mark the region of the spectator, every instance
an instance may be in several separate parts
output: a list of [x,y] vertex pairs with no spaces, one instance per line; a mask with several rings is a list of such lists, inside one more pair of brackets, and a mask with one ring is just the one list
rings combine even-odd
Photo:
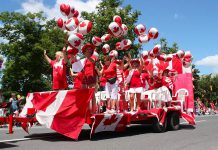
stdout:
[[17,94],[13,93],[12,92],[11,97],[9,100],[10,104],[11,102],[10,109],[11,114],[15,115],[16,116],[20,115],[19,114],[19,103],[17,99],[16,100],[16,95]]

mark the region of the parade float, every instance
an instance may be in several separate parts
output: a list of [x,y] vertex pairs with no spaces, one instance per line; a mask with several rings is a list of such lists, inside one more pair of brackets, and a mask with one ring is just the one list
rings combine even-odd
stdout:
[[[132,113],[122,110],[123,104],[129,100],[129,95],[128,90],[123,90],[121,86],[118,99],[120,103],[120,111],[115,113],[103,113],[99,111],[101,107],[101,102],[106,100],[105,91],[100,91],[96,92],[95,89],[77,89],[39,92],[29,93],[26,98],[26,103],[19,117],[14,117],[11,115],[7,117],[0,117],[0,122],[5,123],[9,123],[9,133],[13,133],[13,126],[14,122],[20,122],[23,129],[28,132],[28,129],[36,122],[37,122],[57,132],[73,139],[78,139],[80,133],[84,124],[88,124],[91,128],[90,133],[90,138],[94,134],[100,132],[109,131],[124,132],[128,125],[135,124],[151,124],[155,132],[165,132],[167,129],[172,130],[178,130],[180,125],[180,118],[184,118],[190,125],[195,125],[195,119],[193,111],[194,105],[192,74],[192,64],[191,66],[192,57],[190,51],[180,50],[172,54],[166,54],[161,51],[161,45],[157,44],[154,48],[148,51],[143,51],[140,56],[143,60],[145,68],[151,73],[157,72],[157,74],[166,70],[168,71],[168,75],[160,80],[162,87],[147,90],[141,93],[141,105],[139,110]],[[59,18],[57,21],[57,26],[68,34],[68,43],[67,52],[70,57],[75,56],[80,53],[84,42],[84,36],[90,33],[93,25],[91,21],[87,20],[80,20],[78,17],[79,13],[73,6],[66,4],[60,4],[60,12],[68,19]],[[111,52],[114,52],[107,43],[111,37],[119,38],[120,42],[115,43],[116,51],[128,51],[131,47],[132,41],[124,37],[128,32],[128,27],[122,23],[122,18],[119,16],[114,16],[112,21],[108,26],[108,33],[102,33],[102,37],[94,36],[90,42],[97,47],[102,47],[102,52],[106,55]],[[138,36],[139,43],[144,44],[157,38],[159,34],[157,29],[153,27],[148,30],[147,35],[145,25],[139,24],[135,27],[134,31]],[[96,98],[98,107],[95,114],[89,112],[89,103],[94,94]],[[78,72],[82,70],[84,58],[72,64],[73,70]],[[125,77],[117,77],[120,83],[124,82]],[[160,79],[156,78],[152,84],[156,84]],[[163,105],[163,102],[168,102],[168,105]],[[97,51],[93,54],[98,56]]]

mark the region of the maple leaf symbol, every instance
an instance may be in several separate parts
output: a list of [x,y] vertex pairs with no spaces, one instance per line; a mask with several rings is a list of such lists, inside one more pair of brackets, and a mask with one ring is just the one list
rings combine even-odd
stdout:
[[93,44],[96,44],[98,42],[94,41],[93,40]]
[[141,29],[140,32],[141,33],[145,32],[145,30],[143,29]]
[[77,47],[81,44],[81,41],[79,40],[75,40],[74,42],[74,46]]
[[159,71],[161,70],[165,70],[169,65],[169,63],[168,62],[160,61],[160,63],[157,63],[156,66],[157,66]]
[[128,41],[126,40],[124,40],[124,45],[127,45]]
[[114,28],[113,32],[115,33],[119,31],[119,27],[114,27],[113,30]]
[[124,30],[127,30],[127,27],[124,27]]
[[83,21],[80,25],[80,27],[85,27],[86,25],[85,21],[84,23]]
[[110,125],[116,122],[118,118],[115,117],[117,116],[113,114],[111,117],[112,118],[107,119],[103,122],[105,126],[108,125]]

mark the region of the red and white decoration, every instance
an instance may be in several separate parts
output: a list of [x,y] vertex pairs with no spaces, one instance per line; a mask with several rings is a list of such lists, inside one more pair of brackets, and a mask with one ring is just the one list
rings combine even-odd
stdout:
[[86,20],[82,21],[79,25],[78,30],[78,32],[84,35],[87,35],[90,31],[91,33],[92,27],[92,22],[88,20]]
[[141,43],[145,43],[149,42],[150,39],[149,36],[145,35],[147,34],[142,34],[144,35],[140,35],[138,38],[138,41]]
[[41,92],[29,93],[26,100],[27,101],[25,106],[20,114],[20,116],[24,117],[27,115],[28,109],[36,108],[36,118],[40,124],[44,125],[48,128],[52,129],[61,134],[74,139],[78,139],[78,137],[81,131],[84,124],[89,102],[92,97],[94,93],[94,89],[74,89],[72,90],[63,90],[57,91]]
[[178,50],[176,54],[181,60],[183,58],[185,54],[184,50]]
[[117,57],[118,56],[118,52],[116,50],[112,50],[111,52],[110,50],[109,56],[112,57]]
[[65,30],[65,21],[61,18],[60,17],[57,21],[57,23],[58,27],[62,30]]
[[118,42],[115,44],[116,50],[122,50],[121,43],[122,42]]
[[62,15],[67,16],[69,15],[71,10],[70,5],[69,5],[62,3],[60,6],[60,13],[61,11]]
[[121,49],[126,50],[128,50],[132,45],[132,41],[128,39],[123,39],[120,43],[120,45]]
[[110,40],[110,34],[104,34],[101,38],[102,42],[106,42]]
[[68,31],[73,31],[77,28],[79,24],[79,20],[76,18],[74,17],[72,18],[67,21],[65,26]]
[[108,44],[104,44],[102,48],[102,49],[103,54],[105,54],[109,53],[110,49],[110,46]]
[[121,26],[122,24],[122,18],[120,16],[116,15],[113,17],[113,21],[117,23]]
[[111,22],[108,27],[108,31],[110,34],[111,35],[115,37],[119,37],[122,33],[123,31],[121,27],[121,25],[120,25],[116,22]]
[[68,46],[67,49],[67,53],[70,54],[75,55],[80,51],[74,47],[70,46]]
[[137,25],[134,29],[134,30],[137,35],[141,35],[145,34],[146,28],[143,24],[141,24]]
[[84,39],[82,34],[78,33],[74,33],[70,35],[68,39],[68,41],[71,46],[76,48],[79,49],[83,43],[83,41]]
[[142,53],[142,57],[145,61],[148,57],[148,51],[144,50]]
[[154,55],[157,55],[155,56],[159,55],[159,54],[161,50],[161,46],[162,45],[158,44],[154,46],[153,51]]
[[126,36],[128,33],[128,28],[125,24],[121,24],[123,25],[121,26],[123,31],[122,34],[124,36]]
[[152,28],[149,29],[148,34],[150,38],[155,39],[157,38],[159,34],[157,29],[152,27]]
[[98,46],[100,46],[102,43],[102,41],[100,37],[96,36],[95,35],[92,39],[92,41],[93,45]]

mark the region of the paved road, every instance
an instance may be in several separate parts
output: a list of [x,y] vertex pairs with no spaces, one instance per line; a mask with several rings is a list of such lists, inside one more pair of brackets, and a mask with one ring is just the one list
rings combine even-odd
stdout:
[[196,128],[183,123],[181,125],[181,129],[177,131],[170,131],[163,133],[152,133],[151,126],[144,126],[134,125],[128,128],[126,132],[122,133],[100,133],[95,135],[94,139],[90,140],[89,135],[90,129],[85,126],[79,138],[79,141],[74,141],[50,130],[46,129],[42,127],[36,127],[32,129],[30,135],[25,134],[20,128],[15,129],[15,133],[12,135],[6,134],[8,129],[0,129],[0,149],[27,150],[72,150],[114,150],[144,150],[142,149],[151,150],[214,150],[218,150],[218,115],[214,116],[206,116],[197,118],[197,123]]

